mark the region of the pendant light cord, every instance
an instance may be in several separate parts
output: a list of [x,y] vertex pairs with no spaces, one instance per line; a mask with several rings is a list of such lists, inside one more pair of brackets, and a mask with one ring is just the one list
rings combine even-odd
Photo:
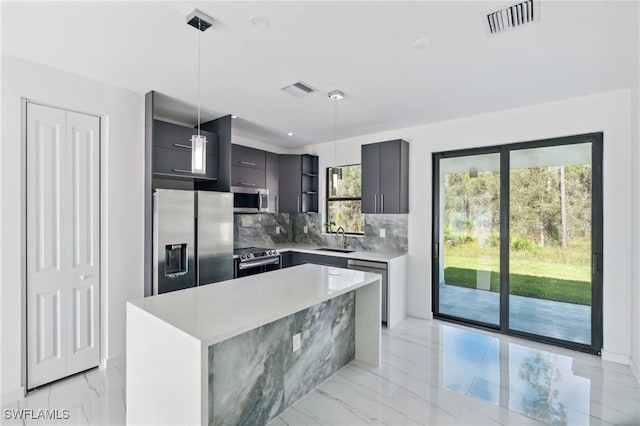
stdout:
[[337,162],[337,131],[338,109],[338,100],[336,97],[334,100],[334,166],[336,170],[333,172],[337,172],[338,165]]
[[202,34],[201,25],[201,21],[202,20],[198,19],[198,75],[198,116],[197,120],[198,130],[198,136],[200,136],[200,124],[201,120],[200,115],[201,93],[201,32]]

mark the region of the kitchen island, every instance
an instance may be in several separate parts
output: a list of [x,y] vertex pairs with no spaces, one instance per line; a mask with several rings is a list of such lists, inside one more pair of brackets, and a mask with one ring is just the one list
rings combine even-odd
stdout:
[[127,424],[259,424],[268,422],[353,359],[377,367],[380,361],[380,275],[319,265],[307,264],[290,268],[151,297],[127,303]]

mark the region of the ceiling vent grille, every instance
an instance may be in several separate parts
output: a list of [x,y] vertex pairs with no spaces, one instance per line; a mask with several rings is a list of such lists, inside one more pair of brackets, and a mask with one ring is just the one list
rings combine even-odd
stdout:
[[488,30],[491,35],[507,31],[539,20],[539,0],[528,0],[487,14],[486,21]]
[[317,91],[318,90],[305,83],[301,81],[297,82],[282,88],[281,90],[286,93],[290,95],[295,97],[300,98],[307,95]]

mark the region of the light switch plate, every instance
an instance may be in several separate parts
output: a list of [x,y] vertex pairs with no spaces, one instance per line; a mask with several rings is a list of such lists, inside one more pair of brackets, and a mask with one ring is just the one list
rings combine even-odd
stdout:
[[386,230],[383,228],[381,228],[379,232],[380,238],[386,238]]
[[308,233],[308,226],[304,226],[303,229],[303,231],[305,234]]
[[280,234],[280,226],[276,226],[275,229],[275,234],[278,235]]
[[300,350],[301,346],[301,337],[300,333],[298,333],[294,335],[293,336],[292,340],[293,352],[296,352]]

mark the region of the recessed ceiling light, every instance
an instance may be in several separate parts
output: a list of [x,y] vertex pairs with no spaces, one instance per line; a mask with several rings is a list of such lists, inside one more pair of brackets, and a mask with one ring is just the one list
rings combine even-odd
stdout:
[[233,119],[237,119],[237,116],[235,115],[231,115],[232,120]]
[[328,96],[329,98],[335,100],[339,100],[344,98],[344,92],[343,92],[339,90],[334,90],[330,92],[329,91]]
[[291,132],[288,132],[287,134],[288,136],[292,136],[295,135]]
[[415,49],[420,50],[425,50],[431,47],[432,45],[432,41],[430,38],[426,37],[425,38],[421,38],[414,41],[413,46]]
[[257,27],[265,28],[269,26],[270,22],[268,18],[264,16],[252,16],[250,20],[253,25]]

